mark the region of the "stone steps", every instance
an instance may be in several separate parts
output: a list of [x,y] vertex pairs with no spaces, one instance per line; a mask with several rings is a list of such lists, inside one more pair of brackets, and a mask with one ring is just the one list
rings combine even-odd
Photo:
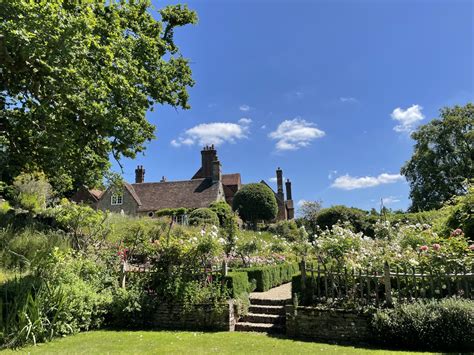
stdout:
[[283,306],[287,303],[290,302],[290,299],[266,299],[250,297],[250,304],[253,305],[257,305],[276,306]]
[[284,306],[280,305],[277,306],[273,305],[257,305],[253,304],[255,305],[250,305],[249,310],[250,313],[263,314],[285,315],[285,310]]
[[289,302],[289,300],[281,299],[267,299],[251,297],[250,300],[249,313],[240,319],[235,326],[235,331],[248,331],[274,333],[285,333],[285,309],[284,305]]
[[282,325],[271,324],[267,323],[258,323],[242,322],[238,322],[235,326],[235,331],[257,332],[276,333],[281,333],[285,330],[284,329]]
[[247,323],[254,323],[277,324],[283,324],[285,320],[285,316],[283,315],[262,314],[254,313],[248,313],[247,315],[242,318],[242,322]]

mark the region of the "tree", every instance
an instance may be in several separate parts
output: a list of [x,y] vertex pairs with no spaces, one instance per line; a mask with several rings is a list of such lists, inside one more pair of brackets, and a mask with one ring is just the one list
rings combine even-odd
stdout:
[[317,228],[317,217],[321,209],[322,203],[319,201],[303,201],[300,208],[300,213],[305,224],[308,228],[311,233],[315,233]]
[[319,227],[325,229],[331,229],[333,225],[340,223],[349,223],[352,229],[356,232],[362,232],[368,236],[374,236],[374,232],[373,228],[374,220],[370,217],[368,212],[357,208],[342,206],[344,205],[338,205],[328,208],[322,209],[316,219]]
[[450,108],[445,108],[440,111],[441,119],[435,119],[425,125],[421,126],[412,134],[412,138],[416,141],[413,154],[410,160],[405,163],[401,170],[401,174],[405,175],[410,185],[410,195],[412,202],[410,210],[414,212],[439,208],[446,201],[456,195],[464,195],[467,191],[467,179],[474,177],[474,105],[470,103],[463,107],[457,106]]
[[156,20],[150,10],[150,1],[71,1],[67,0],[47,1],[8,0],[0,3],[0,179],[9,182],[21,171],[43,171],[56,189],[65,192],[84,184],[90,186],[98,185],[110,166],[109,155],[119,161],[123,157],[133,158],[145,149],[144,144],[154,137],[154,126],[146,120],[145,113],[156,104],[167,104],[185,109],[189,108],[187,88],[194,85],[188,60],[182,57],[173,39],[174,28],[197,22],[197,15],[185,6],[177,5],[169,6],[159,11],[160,19]]
[[235,195],[233,201],[233,209],[238,212],[240,216],[244,221],[249,222],[256,226],[257,221],[261,220],[268,221],[275,219],[277,215],[278,209],[277,201],[273,192],[269,187],[261,183],[253,183],[243,186]]

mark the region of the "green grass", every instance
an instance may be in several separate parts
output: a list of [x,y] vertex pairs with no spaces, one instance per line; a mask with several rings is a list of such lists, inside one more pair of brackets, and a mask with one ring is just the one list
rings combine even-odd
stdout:
[[253,333],[225,332],[207,333],[183,331],[95,331],[55,340],[49,343],[26,347],[19,350],[8,350],[0,351],[0,354],[18,354],[22,353],[37,354],[167,354],[289,354],[389,354],[393,353],[404,354],[411,354],[407,352],[390,351],[324,344],[312,342],[299,341],[269,336],[265,334]]

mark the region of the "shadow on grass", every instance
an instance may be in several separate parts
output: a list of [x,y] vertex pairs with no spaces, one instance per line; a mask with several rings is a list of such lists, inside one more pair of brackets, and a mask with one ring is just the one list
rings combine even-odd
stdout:
[[387,344],[381,344],[374,341],[374,343],[359,342],[341,341],[328,341],[323,339],[311,338],[293,338],[283,334],[273,333],[267,333],[268,337],[280,339],[291,340],[297,342],[317,343],[321,343],[331,345],[343,346],[352,347],[358,349],[374,350],[385,351],[394,351],[417,352],[421,353],[430,352],[435,352],[441,354],[474,354],[474,349],[466,351],[466,349],[449,349],[449,353],[444,351],[435,349],[424,349],[408,347],[401,347],[391,346]]

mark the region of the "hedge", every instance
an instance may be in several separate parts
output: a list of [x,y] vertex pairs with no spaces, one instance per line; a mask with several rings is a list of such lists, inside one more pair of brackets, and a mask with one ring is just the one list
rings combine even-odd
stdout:
[[299,270],[299,263],[286,263],[274,265],[254,267],[243,269],[239,269],[235,271],[246,272],[248,277],[248,281],[252,284],[252,280],[255,280],[255,291],[259,292],[263,292],[287,282],[291,281],[294,274],[296,274]]
[[237,298],[244,293],[250,293],[250,286],[248,278],[247,273],[243,272],[235,271],[233,272],[229,272],[225,277],[225,284],[228,290],[231,292],[230,295],[233,298]]
[[389,344],[425,350],[445,350],[451,352],[474,351],[474,301],[465,299],[453,298],[439,300],[419,301],[412,304],[397,305],[394,309],[380,309],[374,316],[372,323],[374,334],[381,343]]

